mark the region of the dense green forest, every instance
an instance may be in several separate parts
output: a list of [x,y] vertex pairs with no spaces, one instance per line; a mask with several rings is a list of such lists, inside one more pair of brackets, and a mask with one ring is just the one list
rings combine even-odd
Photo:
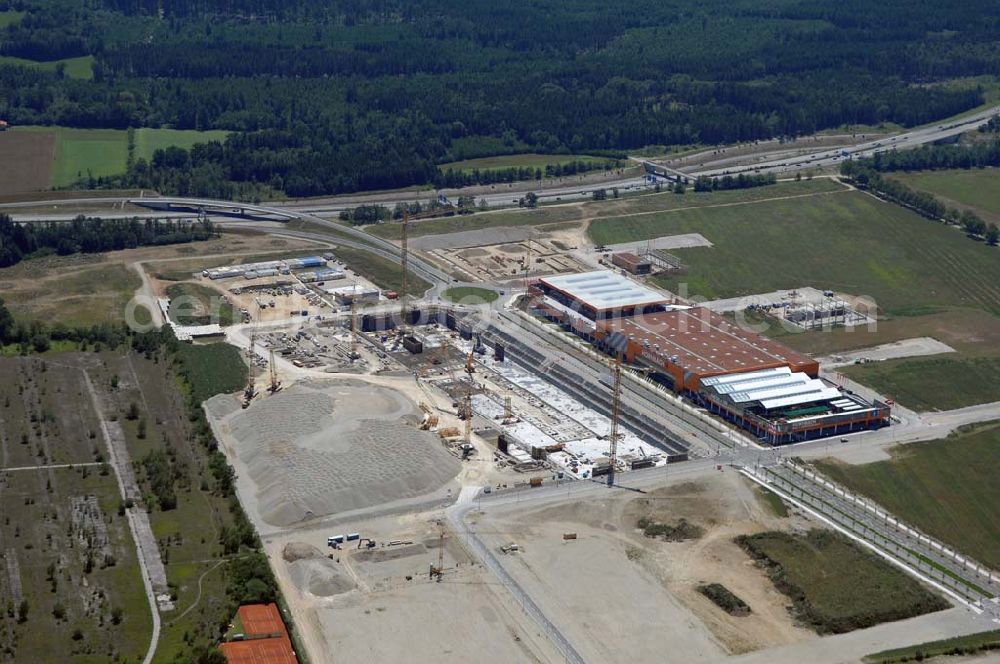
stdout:
[[0,30],[0,55],[43,60],[94,55],[93,82],[11,65],[0,66],[0,115],[16,124],[58,124],[79,127],[165,126],[233,131],[228,140],[132,163],[126,176],[108,184],[153,188],[173,193],[222,197],[272,191],[299,196],[442,182],[436,163],[518,152],[616,154],[648,145],[710,144],[798,135],[841,125],[890,121],[909,126],[937,120],[983,103],[981,90],[933,83],[965,76],[1000,73],[1000,52],[995,47],[1000,21],[993,1],[857,0],[541,0],[518,4],[485,0],[0,0],[0,7],[27,11],[26,17]]
[[134,218],[105,220],[100,218],[80,216],[69,222],[50,222],[30,224],[21,224],[13,222],[8,214],[0,214],[0,268],[16,264],[24,257],[44,253],[67,255],[81,252],[91,253],[154,245],[176,244],[209,239],[215,234],[213,223],[209,220],[194,222]]

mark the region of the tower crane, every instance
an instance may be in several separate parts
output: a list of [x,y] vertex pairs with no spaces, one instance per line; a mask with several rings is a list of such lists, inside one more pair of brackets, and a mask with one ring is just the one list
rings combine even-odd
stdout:
[[609,436],[609,471],[606,482],[609,487],[614,486],[617,466],[617,449],[619,433],[622,363],[620,354],[616,354],[612,367],[612,388],[611,419],[611,430]]

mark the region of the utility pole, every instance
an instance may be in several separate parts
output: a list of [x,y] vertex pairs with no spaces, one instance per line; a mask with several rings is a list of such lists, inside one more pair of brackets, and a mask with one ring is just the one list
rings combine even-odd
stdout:
[[609,460],[610,464],[607,482],[608,487],[614,486],[617,461],[617,447],[619,434],[621,384],[621,355],[617,353],[612,368],[612,397],[611,420],[611,429],[609,437],[610,448],[609,453]]
[[529,282],[529,274],[531,262],[532,248],[531,237],[530,230],[527,239],[527,249],[524,267],[524,284],[525,292],[528,292]]

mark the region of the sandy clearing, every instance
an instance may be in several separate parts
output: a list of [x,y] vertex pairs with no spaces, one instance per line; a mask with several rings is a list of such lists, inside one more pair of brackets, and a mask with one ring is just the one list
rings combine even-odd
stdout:
[[[535,508],[502,507],[471,518],[480,521],[473,526],[493,548],[515,541],[523,551],[500,557],[503,564],[588,661],[663,661],[668,652],[672,661],[716,662],[731,654],[815,639],[813,632],[796,626],[786,610],[787,600],[732,541],[736,535],[770,529],[797,529],[806,525],[800,517],[778,518],[763,509],[751,488],[735,473],[721,473],[697,482],[677,480],[644,496],[627,493]],[[641,515],[672,524],[682,517],[706,529],[702,539],[670,543],[646,538],[634,526]],[[721,582],[749,604],[754,612],[745,618],[727,615],[695,590],[699,584]],[[564,532],[578,533],[575,541],[562,541]],[[609,638],[594,640],[593,634],[606,634]]]
[[[313,662],[471,662],[486,659],[499,662],[558,662],[562,661],[544,637],[482,567],[472,564],[460,541],[447,532],[443,552],[446,571],[440,584],[428,579],[428,566],[437,563],[440,539],[439,513],[414,512],[403,515],[369,518],[342,524],[335,531],[353,532],[379,540],[378,548],[357,550],[352,543],[336,551],[323,546],[327,530],[312,528],[264,540],[269,556],[300,635]],[[392,538],[413,542],[408,545],[393,547],[384,546]],[[303,561],[311,567],[303,571]]]
[[955,352],[954,348],[931,337],[916,337],[879,345],[873,347],[844,352],[831,356],[818,358],[819,362],[827,368],[849,365],[862,358],[873,360],[884,360],[909,357],[925,356]]

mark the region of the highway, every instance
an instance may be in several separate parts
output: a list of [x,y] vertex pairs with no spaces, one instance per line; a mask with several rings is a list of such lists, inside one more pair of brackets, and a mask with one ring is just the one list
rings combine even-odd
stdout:
[[[911,148],[955,137],[965,132],[974,130],[1000,112],[999,105],[962,117],[942,120],[938,123],[860,144],[832,148],[827,147],[793,156],[785,154],[776,159],[765,155],[746,155],[723,167],[695,169],[689,168],[669,169],[693,179],[699,176],[718,176],[743,173],[765,173],[788,174],[803,170],[837,165],[846,158],[869,157],[879,152]],[[440,193],[451,199],[470,194],[492,208],[516,206],[518,200],[533,184],[524,184],[525,190],[491,191],[484,192],[479,188],[410,192],[406,191],[371,194],[360,193],[310,200],[279,201],[258,205],[207,199],[148,197],[131,199],[134,203],[161,204],[169,200],[196,207],[214,208],[216,212],[244,210],[277,218],[297,217],[317,221],[362,204],[376,204],[391,207],[398,203],[424,202]],[[630,176],[601,182],[570,184],[543,181],[533,188],[540,201],[548,203],[590,199],[595,189],[617,188],[624,191],[639,191],[652,188],[643,176]],[[72,219],[73,214],[16,214],[18,208],[35,208],[47,205],[91,205],[105,203],[110,206],[119,205],[125,200],[120,197],[94,197],[88,198],[40,200],[25,202],[0,204],[0,210],[9,210],[17,220]],[[106,217],[131,217],[135,213],[113,210]],[[169,212],[161,213],[170,216],[190,216],[191,212]],[[361,231],[356,231],[369,240],[374,239]]]
[[894,135],[856,145],[832,148],[825,148],[815,152],[796,156],[788,156],[778,159],[767,159],[742,165],[738,164],[719,168],[700,170],[690,174],[695,177],[703,175],[712,177],[740,173],[789,173],[806,169],[839,165],[844,159],[871,157],[878,153],[912,148],[942,140],[956,137],[963,133],[975,130],[1000,112],[1000,106],[995,106],[959,119],[946,119],[935,125],[918,128]]

